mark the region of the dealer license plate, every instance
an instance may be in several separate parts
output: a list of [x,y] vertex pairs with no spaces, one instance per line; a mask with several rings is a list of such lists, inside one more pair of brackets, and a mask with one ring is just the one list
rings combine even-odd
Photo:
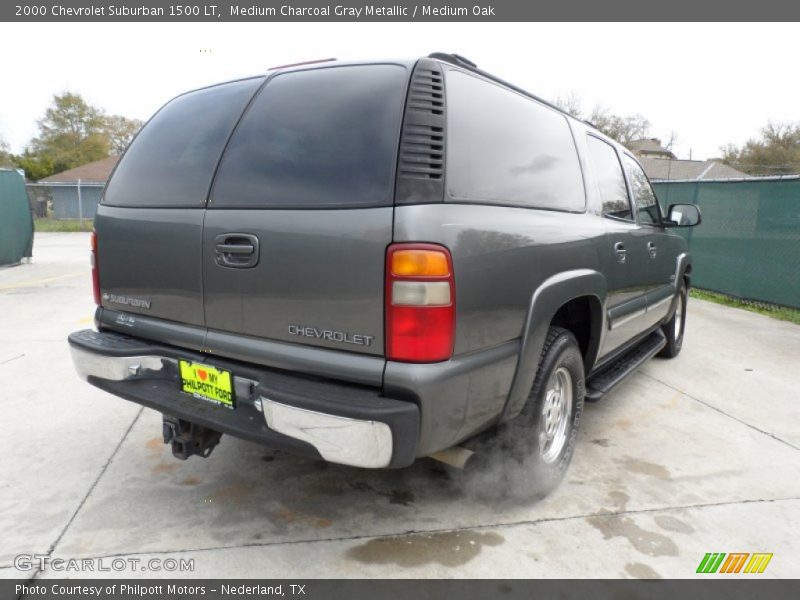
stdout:
[[235,409],[235,402],[233,393],[231,373],[211,366],[184,360],[179,361],[181,381],[181,388],[183,392],[190,394],[197,398],[231,409]]

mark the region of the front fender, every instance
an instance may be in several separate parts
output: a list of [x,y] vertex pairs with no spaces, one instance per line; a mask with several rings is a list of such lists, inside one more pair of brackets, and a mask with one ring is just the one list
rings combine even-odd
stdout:
[[[576,269],[557,274],[544,281],[534,292],[531,299],[522,334],[522,339],[517,367],[506,403],[500,417],[501,422],[511,420],[520,413],[527,399],[534,382],[547,332],[552,320],[559,308],[569,301],[582,296],[592,296],[597,299],[601,308],[593,318],[601,320],[592,328],[601,333],[606,330],[605,304],[607,293],[607,283],[605,277],[597,271],[589,269]],[[594,341],[594,348],[588,352],[594,356],[586,356],[590,363],[594,362],[600,341],[598,335]]]

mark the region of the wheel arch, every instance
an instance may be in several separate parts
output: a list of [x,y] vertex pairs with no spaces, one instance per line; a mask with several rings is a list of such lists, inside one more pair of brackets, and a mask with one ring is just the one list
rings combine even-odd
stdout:
[[600,272],[590,269],[577,269],[556,274],[544,281],[534,292],[531,298],[522,333],[518,362],[508,397],[499,420],[507,421],[518,415],[523,407],[533,384],[538,368],[542,350],[548,329],[558,316],[560,326],[564,327],[564,322],[570,323],[570,314],[582,303],[589,311],[588,330],[582,330],[584,345],[582,349],[585,367],[593,365],[596,358],[605,324],[605,304],[607,292],[607,281]]
[[675,275],[673,279],[673,284],[676,291],[680,288],[680,281],[685,280],[688,288],[691,287],[692,269],[692,258],[691,253],[687,251],[680,254],[676,257],[676,268]]

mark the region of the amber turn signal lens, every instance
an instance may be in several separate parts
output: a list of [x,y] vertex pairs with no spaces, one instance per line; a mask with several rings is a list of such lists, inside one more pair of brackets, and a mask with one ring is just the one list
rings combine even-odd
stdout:
[[445,277],[450,275],[447,256],[444,252],[433,250],[410,249],[394,251],[391,257],[391,271],[393,275],[404,277]]

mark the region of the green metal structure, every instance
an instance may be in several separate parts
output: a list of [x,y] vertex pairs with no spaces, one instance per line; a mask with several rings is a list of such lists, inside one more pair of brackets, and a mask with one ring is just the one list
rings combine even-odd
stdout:
[[654,182],[654,188],[663,208],[676,203],[695,203],[701,207],[704,222],[698,227],[681,233],[687,236],[693,257],[692,286],[740,298],[800,308],[800,175],[780,178],[759,178],[732,180]]
[[16,264],[24,257],[30,257],[32,253],[33,231],[33,223],[24,178],[17,170],[0,169],[0,265]]

